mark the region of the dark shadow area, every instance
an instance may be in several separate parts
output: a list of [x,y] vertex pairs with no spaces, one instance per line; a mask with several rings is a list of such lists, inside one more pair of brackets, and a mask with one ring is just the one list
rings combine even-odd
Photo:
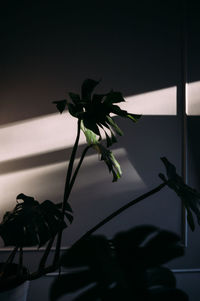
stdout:
[[200,4],[195,1],[187,1],[188,3],[187,18],[187,41],[188,45],[187,54],[188,63],[187,61],[188,69],[187,79],[189,83],[192,82],[199,81],[200,77],[200,55],[199,57],[200,49],[200,38],[199,40],[200,32],[200,23],[199,14]]
[[2,17],[0,21],[1,44],[0,67],[0,101],[1,105],[0,124],[4,124],[16,121],[23,120],[56,112],[50,101],[64,99],[69,91],[79,91],[82,81],[88,77],[96,79],[102,78],[102,84],[99,89],[104,92],[111,88],[122,91],[125,96],[135,95],[177,85],[179,80],[180,54],[180,22],[181,6],[178,0],[169,3],[150,1],[127,3],[120,5],[112,1],[104,7],[103,3],[98,7],[74,7],[67,4],[57,5],[31,5],[15,7],[10,7],[8,11],[2,9]]
[[[62,162],[67,162],[67,160],[69,160],[71,154],[72,148],[65,148],[67,149],[63,149],[45,153],[37,155],[29,156],[5,161],[1,163],[0,164],[0,174],[5,174],[23,170],[39,167]],[[79,152],[82,152],[86,145],[80,145],[79,148]]]
[[187,117],[188,127],[188,170],[189,176],[188,180],[190,184],[199,190],[200,184],[200,159],[199,161],[200,145],[199,140],[197,137],[199,136],[200,122],[200,117],[198,116],[189,116]]

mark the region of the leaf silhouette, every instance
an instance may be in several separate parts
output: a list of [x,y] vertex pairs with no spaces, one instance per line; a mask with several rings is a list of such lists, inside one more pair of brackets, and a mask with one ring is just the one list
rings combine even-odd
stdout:
[[[45,200],[41,204],[32,197],[25,195],[22,193],[17,196],[17,200],[22,200],[22,202],[17,203],[13,211],[6,212],[0,225],[0,234],[6,246],[10,246],[12,245],[21,247],[38,245],[40,247],[45,244],[48,240],[56,235],[60,227],[61,226],[64,228],[67,227],[66,221],[61,224],[60,225],[61,212],[55,204],[49,200]],[[66,209],[65,215],[71,224],[73,219],[72,212]]]
[[62,295],[70,293],[73,291],[85,288],[83,292],[73,299],[74,301],[89,300],[93,301],[102,300],[139,300],[147,301],[152,300],[168,300],[169,296],[173,300],[188,300],[187,295],[176,288],[176,282],[172,272],[168,269],[161,266],[162,263],[166,263],[167,261],[183,254],[184,249],[180,246],[178,236],[172,232],[160,230],[155,227],[146,225],[134,228],[128,231],[119,233],[111,240],[107,240],[106,237],[98,235],[92,236],[77,243],[64,254],[60,264],[66,268],[70,268],[70,272],[62,276],[61,283],[57,277],[51,288],[51,300],[53,301]]
[[182,201],[187,211],[187,219],[190,227],[193,232],[195,228],[195,225],[192,212],[196,215],[198,223],[200,224],[200,193],[196,191],[196,190],[185,184],[183,178],[176,173],[176,167],[171,163],[170,163],[166,157],[162,157],[161,159],[165,166],[167,175],[167,179],[164,174],[160,173],[159,176],[163,181],[167,183],[167,184],[177,195]]

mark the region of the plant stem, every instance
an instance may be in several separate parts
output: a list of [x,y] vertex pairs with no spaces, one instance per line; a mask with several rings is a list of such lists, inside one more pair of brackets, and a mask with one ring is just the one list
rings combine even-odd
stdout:
[[53,237],[49,240],[48,245],[47,245],[44,253],[40,261],[39,265],[38,270],[42,270],[45,266],[48,256],[51,250],[51,248],[53,244],[55,237],[55,236]]
[[23,249],[24,248],[20,247],[19,259],[19,263],[20,269],[23,265]]
[[[85,156],[87,152],[93,145],[88,145],[83,151],[81,157],[77,166],[71,179],[71,181],[69,187],[67,197],[67,201],[69,197],[74,184],[79,170],[81,166]],[[61,208],[62,207],[62,203],[57,203],[56,205],[59,207],[57,208]]]
[[77,134],[77,135],[72,151],[67,172],[64,190],[64,194],[62,206],[62,215],[60,223],[60,231],[59,229],[56,245],[56,249],[54,258],[53,263],[54,264],[59,260],[60,252],[61,241],[62,239],[63,225],[65,209],[68,200],[70,187],[70,182],[74,163],[77,150],[80,136],[80,127],[81,121],[82,120],[78,119]]
[[92,147],[92,145],[88,145],[83,151],[81,157],[77,166],[75,170],[69,186],[69,188],[67,196],[67,201],[68,199],[74,184],[79,170],[81,166],[86,154],[90,147]]
[[19,247],[17,246],[15,246],[8,258],[6,262],[5,261],[5,265],[6,265],[13,262],[15,256]]
[[158,192],[167,185],[167,182],[166,182],[159,185],[153,189],[146,193],[131,201],[127,204],[120,208],[104,219],[95,226],[85,233],[79,240],[75,242],[72,246],[76,245],[81,241],[85,239],[98,229],[120,214],[125,210],[141,201],[154,194]]
[[65,206],[66,204],[68,199],[69,193],[68,193],[70,185],[71,175],[72,175],[73,167],[77,150],[80,136],[80,125],[81,121],[82,120],[78,119],[77,134],[77,135],[72,151],[67,172],[66,178],[64,192],[63,203],[63,207],[62,209],[64,214]]
[[5,263],[3,263],[0,273],[0,278],[3,279],[5,268],[6,270],[7,265],[12,263],[17,252],[18,248],[18,246],[15,246],[14,248],[7,259]]
[[[82,163],[87,152],[91,146],[92,145],[88,146],[83,150],[81,157],[77,166],[74,173],[70,183],[70,186],[68,190],[67,199],[67,201],[70,194],[76,179],[77,175]],[[46,261],[50,252],[53,242],[55,238],[54,236],[49,242],[46,248],[39,265],[39,270],[43,269],[45,266]]]
[[[51,250],[52,245],[55,238],[54,236],[49,242],[42,257],[40,261],[39,267],[37,272],[33,273],[32,274],[30,277],[31,279],[35,279],[39,277],[39,276],[36,275],[42,275],[46,273],[45,265],[46,261]],[[92,145],[88,145],[83,151],[81,157],[72,177],[69,188],[67,198],[67,200],[69,196],[74,184],[79,170],[81,166],[87,152]],[[58,260],[56,260],[51,267],[46,268],[48,269],[52,269],[50,270],[53,271],[58,268]]]
[[19,264],[17,270],[17,276],[20,277],[23,273],[23,249],[21,246],[19,249]]

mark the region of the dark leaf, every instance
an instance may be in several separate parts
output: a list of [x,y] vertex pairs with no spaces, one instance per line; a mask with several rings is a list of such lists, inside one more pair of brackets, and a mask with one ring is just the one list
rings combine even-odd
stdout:
[[74,218],[73,215],[66,212],[65,211],[65,216],[66,216],[70,223],[71,224],[72,223]]
[[106,139],[107,144],[106,142],[107,147],[110,147],[112,144],[112,140],[105,131]]
[[190,227],[193,232],[195,229],[195,225],[192,213],[190,209],[189,208],[188,206],[186,210],[187,210],[187,220]]
[[74,104],[76,105],[80,104],[81,100],[79,95],[71,92],[69,92],[69,95]]
[[157,267],[147,270],[147,282],[148,288],[162,286],[162,287],[175,288],[176,286],[176,279],[172,271],[171,272],[168,268],[162,267]]
[[78,117],[79,109],[78,107],[77,109],[77,106],[71,103],[70,104],[69,102],[68,107],[69,112],[72,116],[77,118]]
[[112,105],[110,108],[110,112],[111,112],[117,115],[117,116],[126,117],[127,117],[128,114],[127,111],[123,110],[121,110],[119,106],[115,105]]
[[[52,296],[56,297],[61,295],[65,292],[70,293],[82,288],[82,292],[73,301],[89,300],[94,301],[98,300],[111,301],[132,300],[141,301],[167,300],[169,296],[173,301],[176,296],[178,300],[187,300],[185,294],[175,288],[176,284],[175,278],[169,269],[160,267],[160,262],[166,262],[166,250],[169,251],[168,259],[174,258],[174,253],[170,249],[175,249],[179,242],[177,235],[166,231],[158,231],[158,229],[152,226],[142,226],[116,235],[112,241],[108,241],[104,236],[92,236],[78,242],[64,254],[61,261],[61,265],[70,268],[75,268],[74,272],[67,277],[62,278],[59,284],[59,277],[52,289]],[[160,254],[164,252],[164,255]]]
[[112,144],[116,143],[117,141],[116,137],[111,130],[111,138]]
[[176,179],[177,176],[176,171],[176,167],[172,164],[170,163],[166,157],[161,157],[161,159],[165,166],[167,174],[167,176],[169,180]]
[[[184,248],[179,244],[180,238],[174,233],[167,231],[160,231],[157,235],[149,240],[144,247],[144,254],[143,252],[144,259],[144,263],[149,266],[154,266],[158,265],[163,264],[177,257],[183,256],[184,252]],[[148,260],[145,259],[147,255],[148,253]]]
[[157,229],[155,226],[144,225],[142,226],[135,227],[127,231],[121,232],[120,232],[115,236],[113,240],[115,245],[117,249],[121,250],[123,249],[126,253],[129,248],[132,252],[132,248],[139,247],[140,245],[148,236],[153,234],[156,233]]
[[[70,212],[73,213],[73,211],[69,203],[67,203],[65,209],[65,210]],[[62,207],[62,202],[58,203],[54,205],[59,209],[63,208]]]
[[16,199],[20,199],[24,201],[25,205],[26,203],[30,204],[35,202],[34,198],[26,195],[22,193],[21,193],[17,195]]
[[123,97],[121,92],[117,92],[111,91],[112,92],[108,93],[105,99],[104,103],[108,105],[110,105],[114,103],[126,102],[125,101]]
[[67,101],[65,100],[62,100],[58,101],[54,101],[51,103],[56,104],[56,106],[59,112],[61,113],[65,110],[67,103]]
[[101,104],[103,100],[106,95],[107,94],[93,94],[92,101],[94,103]]
[[[26,246],[31,246],[38,245],[39,247],[45,244],[48,240],[56,235],[61,226],[66,228],[66,223],[60,224],[61,212],[55,204],[48,200],[45,201],[41,204],[32,197],[24,195],[22,193],[17,196],[17,199],[23,200],[15,206],[14,210],[5,214],[2,222],[0,225],[0,234],[4,241],[5,245]],[[72,219],[71,214],[68,213],[67,217],[71,223]]]
[[177,195],[182,201],[188,213],[188,221],[192,231],[194,231],[195,227],[192,214],[190,210],[191,209],[195,214],[197,218],[199,225],[200,223],[200,195],[196,190],[185,184],[183,178],[176,173],[176,169],[174,165],[168,161],[167,157],[162,157],[161,159],[165,166],[168,179],[162,174],[159,174],[159,176]]
[[99,81],[91,80],[93,79],[87,79],[83,82],[81,90],[82,99],[85,100],[89,100],[87,101],[91,100],[91,95],[94,89],[99,83]]
[[96,122],[93,120],[89,120],[91,119],[84,118],[83,122],[85,127],[93,132],[97,135],[100,136],[100,134],[97,124],[96,126]]

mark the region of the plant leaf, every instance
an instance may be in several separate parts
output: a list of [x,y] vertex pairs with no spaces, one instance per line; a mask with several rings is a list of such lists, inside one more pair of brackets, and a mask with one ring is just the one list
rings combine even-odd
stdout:
[[67,100],[60,100],[58,101],[54,101],[51,103],[56,104],[56,107],[61,114],[65,109],[67,104]]
[[[57,205],[52,202],[47,200],[42,203],[41,204],[32,197],[24,195],[23,192],[17,196],[17,199],[21,199],[23,202],[18,203],[15,207],[13,211],[7,212],[4,216],[2,223],[0,225],[0,234],[3,239],[6,246],[12,245],[19,246],[31,246],[38,245],[39,247],[43,245],[51,238],[55,236],[60,228],[60,219],[62,215]],[[69,222],[72,222],[72,218],[73,218],[71,213],[65,212]],[[67,226],[65,222],[63,222],[62,227],[64,228]]]
[[121,92],[110,91],[112,92],[108,93],[105,99],[104,103],[108,105],[110,105],[114,103],[126,102],[125,101],[125,99],[123,97]]
[[91,100],[91,95],[94,89],[99,83],[101,81],[97,81],[90,79],[86,79],[83,83],[81,89],[81,97],[83,100],[87,100],[87,101]]
[[98,142],[97,135],[92,131],[84,126],[84,124],[81,120],[81,129],[83,132],[86,138],[88,145],[97,144]]
[[95,121],[90,119],[84,118],[83,121],[85,127],[93,132],[97,135],[100,136],[100,132],[99,131],[98,126],[97,126]]
[[136,122],[142,117],[142,115],[134,114],[132,114],[128,113],[127,117],[133,121]]
[[183,178],[176,173],[176,167],[171,163],[170,163],[166,157],[162,157],[161,159],[165,166],[168,179],[168,181],[163,174],[159,174],[159,177],[173,190],[182,201],[185,207],[188,212],[188,221],[192,231],[194,231],[195,227],[192,214],[190,210],[191,209],[195,214],[198,222],[200,225],[200,193],[196,191],[196,190],[185,184]]
[[148,288],[154,287],[157,286],[161,286],[171,288],[175,288],[176,286],[176,279],[172,271],[165,267],[154,267],[154,268],[147,270],[147,278]]
[[[152,301],[159,300],[166,300],[170,296],[174,301],[177,300],[183,301],[187,300],[187,295],[176,289],[176,282],[175,278],[170,270],[160,266],[160,261],[165,262],[167,250],[173,255],[167,255],[168,258],[174,258],[174,249],[178,246],[179,239],[177,235],[167,231],[160,231],[153,226],[142,226],[128,231],[117,234],[112,240],[108,240],[103,236],[91,236],[80,241],[70,248],[61,258],[61,265],[68,268],[74,268],[73,273],[68,276],[69,280],[62,281],[58,286],[54,285],[52,289],[54,295],[65,292],[70,293],[76,290],[83,289],[74,300],[79,301],[83,300],[88,301],[103,300],[107,301],[136,300]],[[86,273],[86,279],[84,279],[84,273]],[[164,255],[160,254],[164,251]]]
[[69,95],[71,99],[75,105],[79,105],[81,101],[80,96],[79,95],[72,92],[69,92]]
[[107,123],[112,126],[112,127],[118,135],[122,136],[123,134],[122,130],[121,130],[111,117],[107,116]]
[[99,152],[101,155],[101,160],[103,160],[106,164],[109,170],[109,172],[112,172],[113,176],[113,182],[115,182],[120,178],[121,178],[122,173],[120,165],[114,156],[114,155],[110,150],[106,148],[100,143],[99,143],[95,146],[98,148]]
[[[177,257],[183,256],[184,252],[184,251],[183,247],[179,244],[178,243],[180,240],[179,236],[174,233],[167,231],[162,230],[164,231],[157,232],[159,233],[154,237],[144,246],[144,262],[146,261],[146,265],[151,266],[149,267],[154,266],[166,263],[166,262]],[[145,254],[150,254],[147,256],[149,256],[148,260],[146,260],[145,259],[146,255]]]

